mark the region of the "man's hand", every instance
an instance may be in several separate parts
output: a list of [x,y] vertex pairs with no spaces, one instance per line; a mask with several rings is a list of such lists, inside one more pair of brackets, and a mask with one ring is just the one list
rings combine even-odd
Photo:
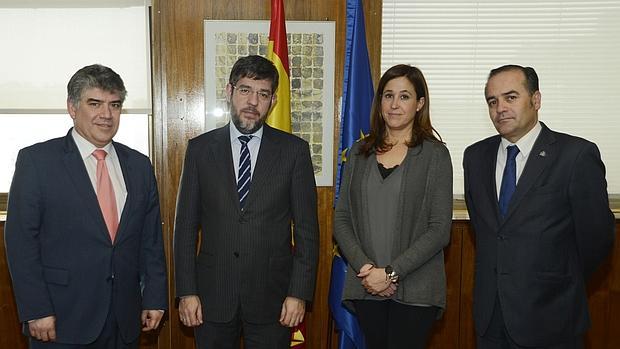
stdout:
[[30,335],[38,340],[46,342],[49,341],[56,341],[55,322],[55,316],[49,316],[42,318],[38,319],[28,322],[28,324]]
[[293,327],[299,325],[303,320],[305,312],[305,301],[294,297],[290,297],[290,296],[285,299],[283,303],[281,312],[281,316],[279,320],[282,325],[288,327]]
[[194,295],[189,295],[181,298],[179,304],[179,314],[181,322],[186,326],[191,327],[199,326],[203,323],[201,302],[198,296]]
[[142,325],[143,325],[142,331],[148,331],[153,330],[157,328],[163,316],[164,312],[159,310],[143,310],[141,314]]

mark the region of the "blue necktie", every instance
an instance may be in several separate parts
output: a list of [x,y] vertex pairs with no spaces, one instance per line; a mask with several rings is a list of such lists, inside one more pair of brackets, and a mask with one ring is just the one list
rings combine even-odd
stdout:
[[500,191],[499,200],[499,208],[502,219],[506,215],[511,198],[514,193],[516,189],[516,157],[519,152],[519,148],[515,145],[511,145],[507,147],[507,158],[503,174]]
[[240,157],[239,162],[237,185],[238,194],[239,196],[240,208],[243,209],[245,201],[248,195],[250,187],[251,181],[251,161],[250,152],[247,144],[253,136],[243,136],[239,136],[238,138],[241,143]]

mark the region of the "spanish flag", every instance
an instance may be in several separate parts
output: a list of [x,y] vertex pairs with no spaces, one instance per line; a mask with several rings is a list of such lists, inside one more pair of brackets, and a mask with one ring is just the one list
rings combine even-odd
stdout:
[[271,0],[271,17],[267,58],[272,61],[278,71],[279,77],[279,85],[276,91],[277,100],[267,120],[268,124],[273,127],[291,133],[290,87],[288,51],[283,0]]
[[[270,126],[291,133],[290,87],[289,70],[288,49],[283,0],[271,0],[271,17],[267,58],[275,65],[279,75],[279,85],[276,91],[277,101],[268,118],[267,122]],[[305,325],[302,321],[298,326],[291,329],[291,340],[290,347],[296,349],[305,349]]]

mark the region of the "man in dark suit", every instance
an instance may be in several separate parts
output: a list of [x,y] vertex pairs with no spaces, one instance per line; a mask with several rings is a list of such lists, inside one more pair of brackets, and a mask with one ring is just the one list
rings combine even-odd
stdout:
[[[187,326],[196,326],[195,333],[198,348],[238,348],[241,330],[243,334],[245,348],[288,348],[290,344],[290,327],[296,326],[303,320],[306,302],[313,300],[318,256],[318,229],[316,188],[308,144],[300,138],[270,127],[264,122],[273,104],[278,83],[278,74],[272,62],[259,56],[241,57],[232,68],[226,91],[232,123],[189,140],[179,189],[174,238],[176,296],[180,297],[179,308],[180,320]],[[202,230],[200,246],[197,254],[198,230]]]
[[20,150],[9,195],[5,234],[7,255],[20,319],[24,324],[24,333],[30,336],[30,348],[76,349],[81,348],[137,348],[140,328],[145,331],[157,328],[167,306],[167,282],[157,185],[148,157],[112,140],[118,129],[121,110],[126,93],[122,78],[111,69],[100,65],[91,65],[77,71],[69,82],[67,104],[74,126],[66,136],[30,146]]
[[537,75],[533,68],[509,65],[492,70],[486,83],[485,94],[491,120],[499,134],[470,145],[464,152],[465,197],[476,240],[474,316],[479,348],[582,348],[583,335],[590,325],[585,281],[609,253],[614,241],[614,218],[609,208],[604,166],[596,145],[584,139],[552,131],[537,119],[541,101]]

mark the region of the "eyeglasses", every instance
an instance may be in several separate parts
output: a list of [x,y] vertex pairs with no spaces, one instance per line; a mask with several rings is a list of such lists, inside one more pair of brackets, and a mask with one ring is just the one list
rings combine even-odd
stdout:
[[261,101],[268,101],[272,98],[272,93],[268,91],[264,90],[262,90],[256,91],[251,88],[247,86],[240,86],[238,87],[234,85],[231,85],[233,89],[236,89],[241,96],[246,97],[247,97],[256,93]]

